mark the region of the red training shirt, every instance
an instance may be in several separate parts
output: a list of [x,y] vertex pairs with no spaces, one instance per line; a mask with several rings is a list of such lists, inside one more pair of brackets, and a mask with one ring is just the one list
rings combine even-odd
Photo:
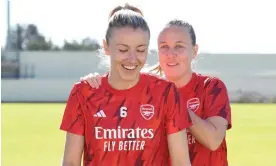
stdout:
[[84,160],[83,158],[84,166],[167,166],[169,163],[168,159],[169,155],[167,141],[167,135],[178,132],[190,126],[191,122],[190,118],[188,114],[187,107],[181,99],[177,89],[174,84],[145,74],[141,74],[138,84],[127,90],[118,90],[114,89],[108,84],[107,75],[103,77],[102,84],[99,89],[93,89],[87,83],[83,82],[75,84],[68,99],[60,129],[85,137]]
[[[204,119],[215,116],[220,116],[228,121],[228,125],[227,129],[230,129],[232,125],[231,122],[231,111],[229,99],[227,90],[225,85],[220,79],[213,77],[204,76],[199,74],[193,73],[192,78],[189,83],[185,86],[179,89],[180,92],[184,100],[186,101],[188,109],[192,110],[194,112],[200,117]],[[228,166],[227,155],[227,148],[225,138],[221,145],[217,150],[213,151],[205,147],[195,140],[194,135],[193,137],[189,131],[188,134],[188,142],[189,146],[190,158],[192,166]]]

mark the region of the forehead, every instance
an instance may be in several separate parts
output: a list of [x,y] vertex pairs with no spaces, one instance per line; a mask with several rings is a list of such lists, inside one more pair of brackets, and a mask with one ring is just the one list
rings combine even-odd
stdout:
[[136,29],[129,27],[125,27],[121,28],[116,28],[112,29],[111,35],[110,42],[117,44],[123,44],[128,45],[132,46],[131,45],[135,46],[143,44],[144,45],[148,45],[149,43],[149,36],[148,32],[145,31],[140,28],[136,28]]
[[162,30],[159,35],[158,39],[158,43],[163,42],[175,42],[177,41],[190,42],[191,40],[190,36],[187,29],[183,27],[170,26],[172,27],[167,27]]

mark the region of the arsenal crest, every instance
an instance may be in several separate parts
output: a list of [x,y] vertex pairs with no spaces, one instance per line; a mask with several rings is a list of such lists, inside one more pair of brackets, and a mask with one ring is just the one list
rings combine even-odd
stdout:
[[200,105],[200,103],[199,98],[192,98],[188,100],[187,103],[187,108],[192,111],[195,112],[197,111]]
[[154,113],[154,106],[149,104],[143,104],[145,105],[141,105],[140,108],[140,112],[142,116],[144,119],[149,120],[153,117]]

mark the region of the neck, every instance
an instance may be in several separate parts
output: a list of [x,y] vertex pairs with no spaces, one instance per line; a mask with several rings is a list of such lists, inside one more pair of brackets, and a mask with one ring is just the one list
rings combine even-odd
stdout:
[[192,77],[192,73],[194,72],[190,71],[189,72],[180,77],[167,77],[166,75],[167,80],[171,81],[172,82],[176,85],[177,88],[179,88],[183,87],[188,84]]
[[129,89],[135,86],[139,81],[139,76],[137,79],[129,81],[123,80],[118,76],[110,71],[108,77],[108,82],[112,88],[119,90],[124,90]]

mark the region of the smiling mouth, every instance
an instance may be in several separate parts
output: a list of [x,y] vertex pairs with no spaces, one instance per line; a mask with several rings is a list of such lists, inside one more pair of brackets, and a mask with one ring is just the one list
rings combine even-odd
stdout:
[[178,63],[167,63],[167,66],[170,67],[174,67],[178,65]]
[[127,70],[134,70],[139,66],[137,65],[122,65],[123,68]]

